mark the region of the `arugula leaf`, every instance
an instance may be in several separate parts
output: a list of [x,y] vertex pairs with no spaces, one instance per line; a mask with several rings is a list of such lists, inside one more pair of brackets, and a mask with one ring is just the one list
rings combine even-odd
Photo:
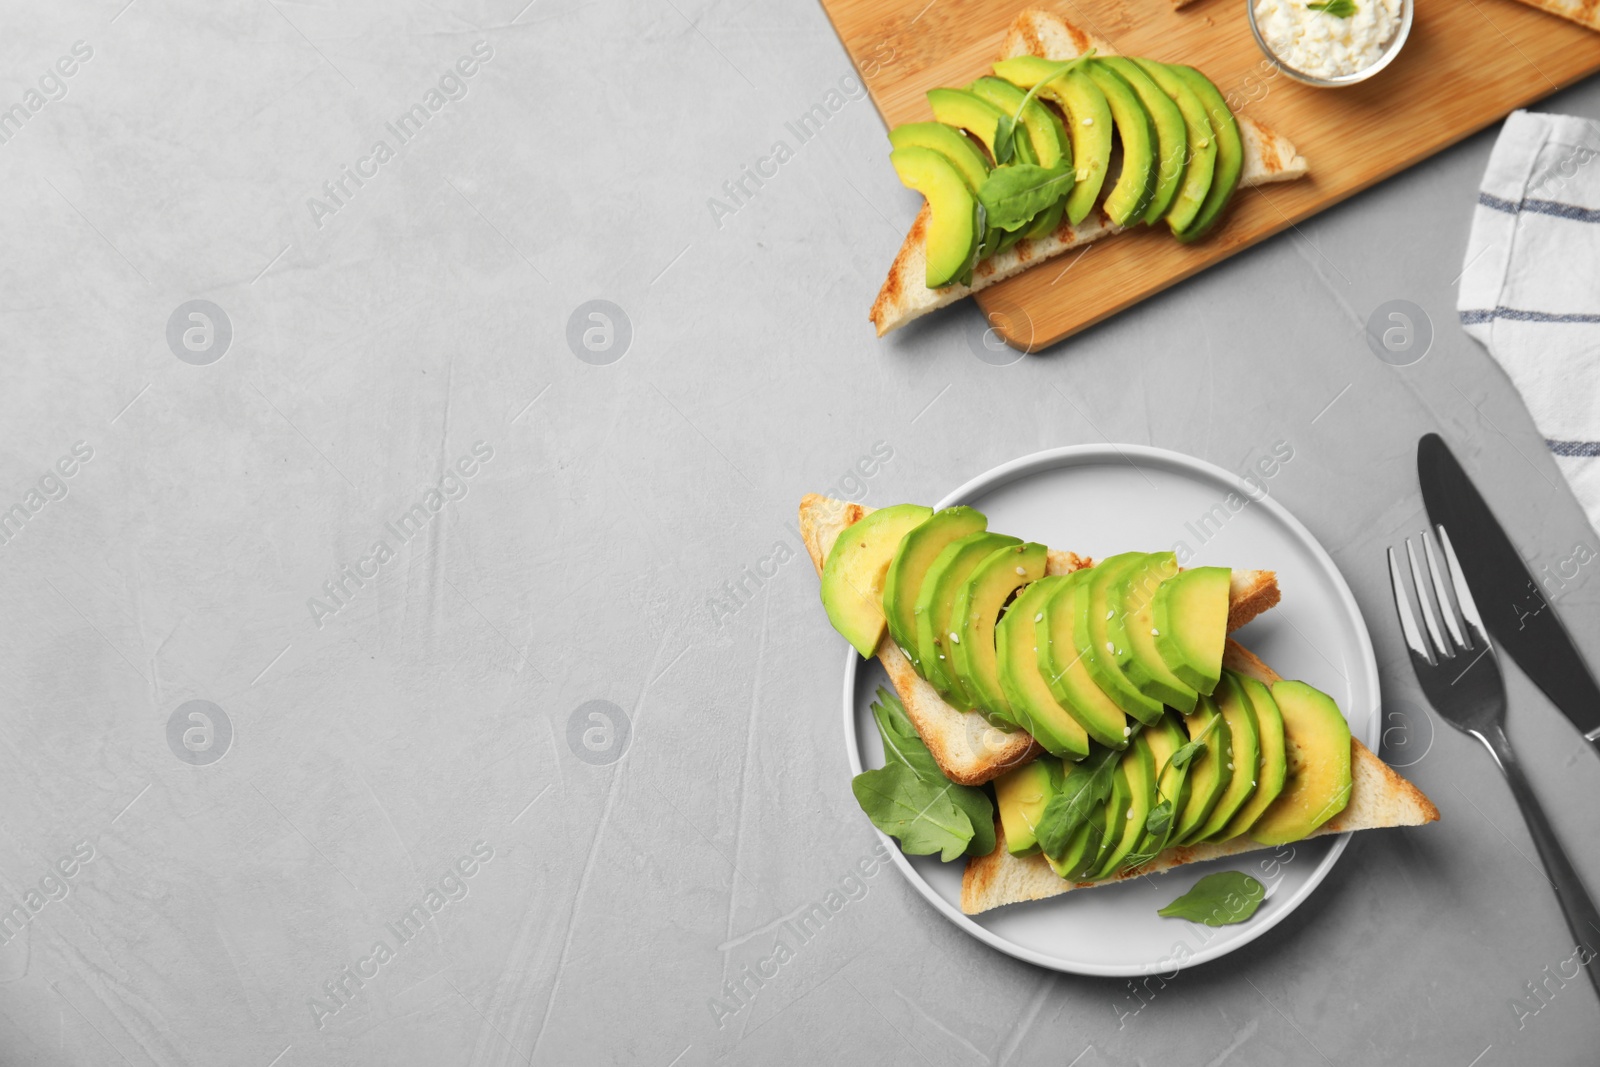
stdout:
[[1014,154],[1014,140],[1016,128],[1028,106],[1045,86],[1095,54],[1096,49],[1092,48],[1080,56],[1061,62],[1055,71],[1040,80],[1029,90],[1013,115],[1003,116],[997,127],[994,145],[995,162],[998,167],[1009,163]]
[[1171,799],[1164,799],[1152,809],[1147,818],[1145,826],[1147,832],[1154,839],[1164,840],[1172,824],[1173,812],[1173,803]]
[[995,849],[994,805],[983,789],[955,784],[944,776],[895,695],[880,687],[871,709],[883,741],[886,762],[883,768],[864,772],[852,781],[852,790],[864,812],[878,829],[900,840],[903,851],[912,856],[939,852],[946,862],[962,854],[987,855]]
[[1075,176],[1071,170],[1060,166],[1047,168],[1034,164],[1016,164],[993,169],[978,190],[978,200],[985,210],[987,225],[1010,232],[1020,229],[1071,191]]
[[1214,716],[1195,738],[1177,749],[1168,760],[1166,765],[1172,767],[1176,770],[1183,770],[1204,748],[1204,741],[1206,737],[1216,726],[1221,720],[1220,714]]
[[1052,856],[1060,856],[1074,832],[1087,821],[1096,804],[1103,804],[1110,793],[1121,753],[1112,749],[1104,749],[1074,766],[1061,787],[1048,801],[1036,827],[1036,837],[1043,851]]
[[942,860],[949,861],[963,854],[974,835],[969,817],[955,805],[948,795],[954,784],[949,782],[942,790],[920,778],[906,765],[897,763],[863,773],[852,779],[852,791],[863,810],[879,830],[900,840],[902,851],[909,855],[925,855],[938,852]]
[[1252,876],[1236,871],[1224,871],[1208,875],[1199,880],[1191,889],[1158,912],[1160,916],[1180,918],[1214,927],[1244,922],[1255,913],[1265,896],[1264,886]]
[[1349,18],[1356,13],[1357,7],[1353,0],[1317,0],[1306,5],[1309,10],[1320,11],[1338,18]]

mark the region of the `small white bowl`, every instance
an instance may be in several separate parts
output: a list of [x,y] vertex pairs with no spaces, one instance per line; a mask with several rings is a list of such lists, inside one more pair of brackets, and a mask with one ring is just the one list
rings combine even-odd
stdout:
[[1280,71],[1292,79],[1313,87],[1326,88],[1339,88],[1354,85],[1372,77],[1391,63],[1405,44],[1412,26],[1414,14],[1414,0],[1402,0],[1399,26],[1380,57],[1372,64],[1354,73],[1332,77],[1323,77],[1304,73],[1292,67],[1274,52],[1260,30],[1255,16],[1255,0],[1246,0],[1247,18],[1253,36],[1264,56]]

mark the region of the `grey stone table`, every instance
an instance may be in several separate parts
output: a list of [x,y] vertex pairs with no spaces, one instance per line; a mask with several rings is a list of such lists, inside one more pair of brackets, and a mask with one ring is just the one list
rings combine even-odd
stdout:
[[[11,517],[0,552],[5,625],[0,713],[0,1063],[165,1065],[915,1063],[1575,1063],[1592,1059],[1600,1006],[1582,981],[1528,990],[1573,950],[1512,801],[1472,742],[1418,714],[1399,735],[1442,823],[1358,838],[1318,894],[1270,936],[1136,1000],[1124,983],[1044,973],[967,939],[886,868],[735,1012],[715,1009],[728,981],[770,952],[776,924],[837,888],[877,840],[851,798],[838,716],[842,655],[790,526],[801,493],[832,488],[873,503],[932,499],[993,464],[1044,447],[1109,439],[1178,448],[1232,469],[1279,437],[1296,449],[1271,490],[1329,546],[1359,596],[1395,707],[1419,703],[1388,604],[1381,550],[1422,521],[1411,467],[1415,438],[1439,428],[1478,473],[1536,565],[1554,565],[1596,542],[1505,377],[1453,322],[1453,288],[1492,131],[1044,355],[998,368],[974,357],[975,310],[957,308],[887,343],[874,340],[864,313],[916,204],[885,164],[883,130],[822,13],[810,0],[709,4],[672,0],[179,4],[11,5],[0,94],[5,388],[0,391],[0,504]],[[1510,729],[1590,884],[1600,885],[1600,762],[1514,670]],[[1437,334],[1424,360],[1396,369],[1367,352],[1361,323],[1390,298],[1424,307]],[[1562,589],[1559,608],[1595,656],[1600,587],[1585,570]],[[839,106],[824,129],[802,141],[785,124],[836,89]],[[1588,84],[1547,106],[1600,116],[1600,86]],[[734,201],[726,190],[765,157],[767,178]]]

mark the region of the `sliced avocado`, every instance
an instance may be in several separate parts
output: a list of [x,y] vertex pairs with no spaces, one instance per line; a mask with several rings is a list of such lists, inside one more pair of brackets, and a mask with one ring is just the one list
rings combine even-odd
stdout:
[[1030,584],[1016,597],[996,627],[995,642],[1001,688],[1016,721],[1050,752],[1074,761],[1088,754],[1088,735],[1069,710],[1056,699],[1039,665],[1040,623],[1049,600],[1068,576],[1046,576]]
[[1222,653],[1226,642],[1231,572],[1228,568],[1204,567],[1185,571],[1166,581],[1157,589],[1152,619],[1156,648],[1164,662],[1177,678],[1204,694],[1211,694],[1220,678]]
[[1195,840],[1214,839],[1221,835],[1238,810],[1248,801],[1256,787],[1260,747],[1256,714],[1240,683],[1238,676],[1226,669],[1213,695],[1229,730],[1229,745],[1224,751],[1229,777],[1228,785],[1207,819],[1194,836]]
[[998,126],[1004,116],[1000,108],[966,90],[947,88],[938,88],[927,92],[927,99],[936,121],[965,130],[983,145],[991,160],[995,160],[995,143]]
[[1107,98],[1122,151],[1121,172],[1102,206],[1110,220],[1120,226],[1128,226],[1142,220],[1154,196],[1158,172],[1156,131],[1150,115],[1129,83],[1116,71],[1096,60],[1086,65],[1086,72]]
[[[1073,225],[1081,223],[1089,214],[1097,201],[1108,171],[1114,138],[1113,114],[1104,93],[1080,66],[1053,78],[1040,93],[1060,107],[1065,117],[1075,173],[1075,184],[1066,201],[1066,216]],[[1027,91],[1060,68],[1060,63],[1033,56],[1019,56],[996,63],[993,68],[997,75]]]
[[841,532],[831,549],[824,565],[821,581],[821,599],[832,625],[864,657],[872,657],[885,628],[882,594],[886,574],[896,550],[904,535],[931,516],[932,510],[910,503],[880,509],[867,515]]
[[956,166],[941,153],[925,147],[913,146],[892,150],[890,160],[903,184],[923,194],[927,201],[931,216],[926,231],[925,285],[931,289],[947,286],[969,272],[976,261],[982,229],[980,225],[981,207]]
[[1074,628],[1074,639],[1077,649],[1096,684],[1117,705],[1140,722],[1150,724],[1158,720],[1162,712],[1162,703],[1145,695],[1134,685],[1118,664],[1118,657],[1123,651],[1107,635],[1108,620],[1115,614],[1109,604],[1110,591],[1129,568],[1143,560],[1143,553],[1127,553],[1110,557],[1087,571],[1087,594],[1079,600],[1079,612]]
[[1134,60],[1120,56],[1105,56],[1094,61],[1114,71],[1132,87],[1149,117],[1156,136],[1156,173],[1153,196],[1142,218],[1143,222],[1153,224],[1168,211],[1178,192],[1183,178],[1188,148],[1188,136],[1184,116],[1177,104]]
[[1094,683],[1076,642],[1075,631],[1080,602],[1087,594],[1087,580],[1092,569],[1080,569],[1066,575],[1041,612],[1036,614],[1037,655],[1040,672],[1057,700],[1096,742],[1117,749],[1125,748],[1131,731],[1124,711]]
[[1201,207],[1190,225],[1175,234],[1181,242],[1191,242],[1204,235],[1216,222],[1231,199],[1239,181],[1243,163],[1243,146],[1237,122],[1221,93],[1210,80],[1192,67],[1171,65],[1170,69],[1185,81],[1201,100],[1213,133],[1217,151],[1212,181]]
[[1001,686],[997,662],[995,629],[1003,608],[1017,590],[1043,576],[1048,548],[1038,542],[1002,547],[980,562],[954,601],[950,625],[954,635],[949,651],[954,673],[973,706],[982,711],[997,725],[1013,727],[1017,724]]
[[1351,790],[1351,739],[1347,721],[1332,698],[1301,681],[1279,680],[1270,689],[1284,722],[1287,768],[1283,790],[1249,830],[1250,837],[1261,844],[1274,845],[1300,840],[1347,807]]
[[1108,606],[1115,613],[1107,621],[1107,638],[1116,647],[1118,664],[1137,688],[1146,695],[1186,714],[1193,710],[1198,693],[1176,676],[1167,666],[1157,650],[1154,621],[1154,596],[1161,584],[1178,573],[1179,569],[1173,552],[1147,554],[1142,562],[1130,566],[1110,590]]
[[1038,851],[1036,828],[1045,806],[1060,784],[1062,777],[1062,766],[1059,760],[1046,756],[1006,772],[994,781],[997,805],[1008,851],[1016,856]]
[[1168,847],[1190,843],[1211,813],[1231,779],[1231,771],[1227,770],[1225,750],[1230,746],[1227,725],[1216,704],[1209,696],[1202,694],[1193,713],[1183,718],[1189,741],[1203,738],[1204,748],[1188,764],[1189,797],[1174,822],[1173,832],[1168,841]]
[[1150,746],[1156,782],[1152,807],[1165,801],[1171,801],[1173,816],[1165,830],[1157,834],[1150,833],[1147,827],[1141,827],[1141,838],[1121,862],[1126,867],[1141,866],[1163,850],[1187,794],[1186,783],[1187,767],[1176,768],[1169,765],[1170,758],[1188,739],[1176,717],[1168,711],[1158,723],[1144,729],[1140,734]]
[[975,193],[988,175],[990,169],[988,161],[979,147],[956,128],[937,122],[919,122],[900,125],[889,132],[889,139],[894,148],[915,147],[929,148],[942,154],[960,171],[970,190]]
[[1091,813],[1089,821],[1090,831],[1081,862],[1073,869],[1072,876],[1075,880],[1093,880],[1095,874],[1119,843],[1121,834],[1128,822],[1126,814],[1131,799],[1128,778],[1120,763],[1112,779],[1112,787],[1105,803]]
[[1260,816],[1282,792],[1286,773],[1286,757],[1283,719],[1269,688],[1257,679],[1246,675],[1237,675],[1237,679],[1256,714],[1260,745],[1260,750],[1253,793],[1218,837],[1223,839],[1237,836],[1248,831]]
[[923,674],[916,630],[916,602],[929,569],[940,552],[955,539],[986,530],[987,517],[972,508],[960,505],[941,510],[906,534],[895,553],[884,583],[882,601],[890,635],[917,672]]
[[1133,60],[1179,107],[1186,129],[1187,154],[1181,184],[1164,217],[1174,235],[1188,228],[1200,210],[1212,182],[1217,153],[1216,140],[1206,114],[1205,106],[1186,80],[1178,76],[1166,65],[1144,59]]
[[1157,777],[1152,748],[1145,731],[1140,731],[1133,739],[1132,747],[1123,754],[1118,770],[1118,775],[1125,778],[1129,794],[1127,806],[1124,810],[1117,844],[1103,859],[1094,877],[1101,879],[1109,877],[1120,869],[1125,859],[1145,837],[1146,821],[1155,802]]
[[[1052,168],[1062,164],[1071,165],[1070,146],[1061,118],[1035,98],[1023,108],[1020,125],[1025,134],[1036,163],[1042,167]],[[982,77],[970,84],[967,91],[993,105],[1006,115],[1015,116],[1027,93],[1006,80],[995,77]],[[1018,138],[1017,145],[1022,144],[1022,138]]]
[[929,567],[918,595],[914,611],[916,619],[918,655],[923,665],[923,677],[939,691],[946,701],[961,710],[973,710],[955,674],[953,662],[948,659],[947,650],[953,645],[951,620],[955,601],[973,571],[988,556],[1000,548],[1021,543],[1019,539],[989,532],[977,532],[958,539],[945,546]]

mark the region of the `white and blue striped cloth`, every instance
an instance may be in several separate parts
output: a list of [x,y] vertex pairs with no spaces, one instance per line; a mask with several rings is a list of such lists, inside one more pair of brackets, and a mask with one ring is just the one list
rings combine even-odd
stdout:
[[1517,111],[1507,117],[1482,181],[1458,296],[1459,319],[1507,372],[1591,522],[1600,530],[1600,123],[1575,117]]

